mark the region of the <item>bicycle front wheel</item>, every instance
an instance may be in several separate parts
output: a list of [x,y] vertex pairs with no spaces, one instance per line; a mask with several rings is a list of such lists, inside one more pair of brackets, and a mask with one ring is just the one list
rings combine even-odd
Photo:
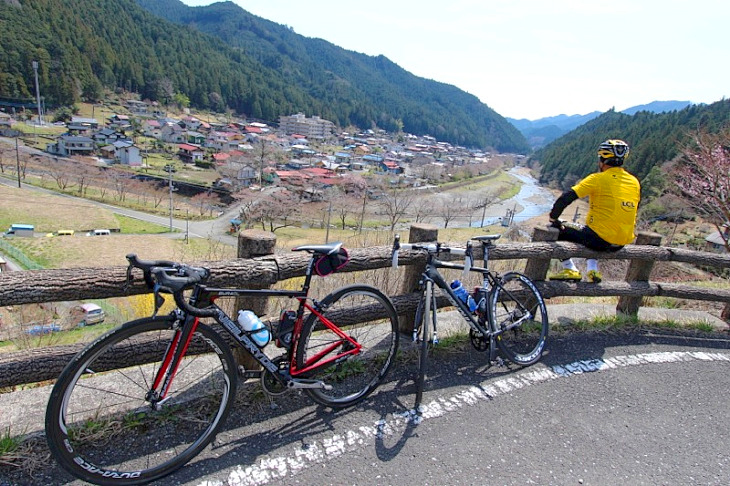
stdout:
[[334,408],[342,408],[356,404],[370,394],[383,380],[394,362],[399,340],[398,319],[395,308],[389,298],[376,288],[365,285],[352,285],[337,290],[320,301],[322,315],[361,346],[360,352],[331,360],[342,353],[352,349],[352,345],[324,325],[318,316],[310,314],[304,322],[296,353],[297,367],[303,369],[310,365],[322,364],[306,374],[309,379],[320,380],[333,388],[329,390],[319,389],[304,389],[317,403]]
[[106,485],[125,485],[149,482],[171,473],[193,458],[211,441],[228,414],[235,395],[237,383],[237,368],[229,346],[224,339],[207,325],[199,323],[167,394],[166,399],[152,407],[148,399],[157,371],[163,365],[167,349],[174,341],[176,322],[173,316],[145,318],[130,322],[111,331],[88,346],[73,358],[60,375],[51,393],[46,413],[46,435],[51,452],[60,465],[75,476],[92,483]]
[[545,345],[549,327],[546,307],[542,296],[529,278],[517,272],[510,272],[504,275],[493,291],[491,307],[493,320],[493,332],[497,333],[496,339],[498,347],[510,361],[522,366],[527,366],[536,362],[541,358]]

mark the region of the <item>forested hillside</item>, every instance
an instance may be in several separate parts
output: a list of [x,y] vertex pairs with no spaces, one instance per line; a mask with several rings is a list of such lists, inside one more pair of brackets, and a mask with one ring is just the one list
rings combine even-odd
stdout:
[[609,111],[579,127],[534,153],[530,160],[541,165],[540,182],[564,189],[571,186],[579,179],[596,170],[597,160],[596,149],[603,140],[614,138],[625,140],[631,146],[631,153],[626,163],[626,168],[641,180],[647,176],[653,167],[660,166],[676,157],[682,144],[686,143],[689,136],[701,127],[713,133],[730,123],[730,100],[723,100],[709,105],[694,105],[678,111],[657,114],[644,111],[631,115]]
[[178,0],[136,0],[141,6],[166,19],[193,27],[222,39],[228,44],[241,49],[267,67],[276,70],[288,84],[297,86],[333,107],[333,120],[344,126],[352,124],[362,127],[377,126],[393,132],[401,128],[410,133],[426,134],[461,145],[492,146],[502,151],[526,152],[527,146],[525,139],[514,127],[475,97],[453,86],[414,76],[383,56],[369,56],[340,48],[324,40],[305,37],[286,27],[250,14],[232,2],[221,2],[203,7],[188,7]]
[[[221,112],[230,109],[239,115],[276,122],[279,116],[302,112],[332,120],[343,127],[353,125],[363,128],[379,127],[391,131],[403,130],[420,135],[426,134],[460,145],[524,153],[529,149],[524,138],[511,124],[473,96],[454,87],[413,76],[382,56],[372,57],[344,50],[321,40],[305,38],[280,25],[252,16],[229,1],[194,9],[176,1],[142,2],[172,15],[178,22],[190,11],[201,17],[184,20],[193,27],[180,26],[156,16],[129,0],[0,0],[0,98],[32,100],[35,94],[32,60],[38,60],[40,89],[47,106],[67,106],[80,100],[98,100],[105,89],[122,89],[139,93],[142,98],[164,102],[187,100],[193,107]],[[197,30],[196,26],[224,35],[224,40]]]

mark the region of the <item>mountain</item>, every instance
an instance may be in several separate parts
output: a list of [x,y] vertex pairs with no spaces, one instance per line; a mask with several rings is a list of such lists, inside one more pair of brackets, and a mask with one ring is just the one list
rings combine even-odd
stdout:
[[654,113],[661,113],[684,109],[692,104],[690,101],[654,101],[644,105],[635,106],[621,111],[623,113],[633,115],[640,111],[646,111]]
[[599,144],[606,139],[616,138],[625,140],[631,148],[630,156],[626,161],[626,168],[644,182],[648,176],[676,157],[681,147],[688,142],[690,136],[701,128],[713,134],[727,127],[730,120],[730,100],[723,100],[707,105],[691,105],[681,110],[658,113],[643,110],[631,115],[611,110],[589,121],[533,153],[529,160],[530,164],[541,167],[539,179],[541,183],[565,189],[596,169],[596,151]]
[[[530,146],[534,149],[542,147],[554,140],[602,114],[598,110],[584,115],[561,115],[533,120],[507,118],[527,139]],[[683,109],[693,104],[689,101],[654,101],[648,104],[636,106],[620,111],[625,114],[633,115],[641,111],[656,113],[668,112]]]
[[131,0],[0,0],[0,11],[0,105],[12,106],[35,99],[33,60],[37,60],[40,91],[47,106],[69,106],[81,100],[99,101],[105,89],[139,93],[142,98],[221,112],[230,110],[241,116],[277,123],[280,116],[300,112],[328,119],[342,127],[355,126],[363,129],[377,127],[393,132],[403,131],[419,135],[429,135],[454,144],[524,154],[530,149],[520,131],[473,96],[453,86],[414,76],[382,56],[369,56],[345,50],[320,39],[304,38],[286,27],[255,17],[229,1],[202,7],[189,7],[176,0],[140,1],[150,12]]
[[375,126],[396,132],[401,128],[407,132],[422,135],[427,134],[452,143],[470,146],[491,146],[498,150],[525,153],[529,148],[522,135],[507,121],[473,96],[453,86],[414,76],[383,56],[369,56],[340,48],[324,40],[298,35],[290,28],[253,15],[230,1],[199,7],[190,7],[177,0],[137,0],[137,4],[151,12],[170,21],[190,27],[221,39],[229,45],[243,51],[268,68],[275,70],[286,82],[334,105],[347,105],[332,115],[340,126],[351,124],[364,128]]

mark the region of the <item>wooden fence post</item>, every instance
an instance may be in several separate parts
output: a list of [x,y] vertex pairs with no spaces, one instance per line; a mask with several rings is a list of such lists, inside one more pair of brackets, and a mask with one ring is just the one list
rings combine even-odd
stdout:
[[[534,281],[545,281],[550,265],[550,259],[538,258],[532,258],[527,261],[524,272],[527,277]],[[559,233],[558,228],[548,227],[534,227],[533,231],[532,242],[552,242],[557,241]]]
[[[276,242],[276,237],[274,233],[260,230],[253,230],[249,229],[240,231],[238,235],[238,244],[237,257],[245,259],[269,255],[273,255]],[[248,309],[260,316],[267,313],[268,302],[268,298],[264,297],[236,297],[235,308],[232,316],[235,320],[239,309]],[[235,346],[233,349],[238,364],[248,370],[256,370],[261,368],[257,361],[246,351],[241,346]],[[262,285],[254,283],[250,283],[245,287],[253,289],[260,289],[269,288],[269,285]]]
[[[629,283],[637,281],[642,282],[648,282],[654,264],[654,260],[632,260],[627,271],[625,281]],[[636,317],[642,302],[642,297],[624,296],[620,296],[616,309],[617,313],[628,316]],[[660,246],[662,240],[662,236],[656,233],[650,232],[638,232],[635,244],[640,245]]]
[[[408,242],[412,243],[427,242],[435,242],[438,238],[438,228],[434,225],[419,223],[413,223],[410,228]],[[405,270],[401,294],[405,294],[413,292],[416,290],[420,277],[425,267],[425,261],[423,265],[409,265]],[[413,314],[404,315],[400,316],[399,323],[401,333],[410,334],[413,329],[415,315],[415,311]]]

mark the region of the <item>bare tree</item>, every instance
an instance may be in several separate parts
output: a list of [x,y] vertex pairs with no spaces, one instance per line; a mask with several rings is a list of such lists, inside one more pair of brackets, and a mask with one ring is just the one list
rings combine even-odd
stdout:
[[499,201],[498,191],[489,191],[489,192],[482,194],[478,196],[476,204],[474,204],[473,209],[482,209],[482,216],[480,226],[483,227],[486,213],[486,209],[493,204]]
[[239,205],[239,211],[240,209],[239,217],[244,227],[249,229],[253,227],[253,224],[260,221],[260,216],[257,212],[258,201],[259,199],[257,194],[247,189],[232,194]]
[[269,232],[274,232],[279,229],[292,225],[291,216],[297,213],[299,202],[299,198],[293,193],[287,190],[281,190],[268,194],[259,200],[259,205],[261,217],[262,229],[266,230],[267,223]]
[[60,190],[64,191],[68,188],[73,186],[71,183],[71,175],[75,165],[57,157],[53,157],[55,159],[48,164],[46,172],[56,183]]
[[394,189],[385,193],[380,202],[380,206],[388,218],[390,226],[390,230],[393,231],[402,218],[406,215],[414,200],[414,194],[412,191]]
[[5,163],[7,158],[9,166],[11,159],[14,160],[15,150],[9,147],[10,146],[0,145],[0,173],[5,173]]
[[678,193],[688,204],[692,208],[715,225],[728,251],[730,251],[730,243],[728,234],[723,230],[723,226],[730,222],[730,129],[726,129],[716,134],[711,134],[704,130],[700,130],[692,137],[692,141],[682,149],[682,157],[672,171]]
[[464,213],[466,207],[462,197],[457,194],[447,194],[446,197],[441,198],[435,208],[436,215],[444,220],[444,228],[447,228],[450,222],[452,222],[455,218]]
[[190,199],[191,204],[193,204],[198,210],[200,215],[203,216],[207,211],[211,217],[215,206],[215,203],[219,201],[218,197],[211,192],[201,192]]
[[169,198],[169,188],[157,185],[155,185],[149,189],[150,197],[151,195],[154,208],[158,208],[162,203],[164,201]]
[[247,190],[239,192],[235,196],[240,205],[240,213],[239,218],[247,228],[251,228],[255,224],[261,224],[261,229],[274,232],[278,229],[292,225],[291,217],[298,212],[299,198],[293,193],[285,189],[266,193],[259,192],[255,193]]
[[338,190],[330,190],[328,193],[328,198],[332,205],[332,210],[340,222],[341,229],[345,230],[348,216],[353,216],[357,214],[360,208],[360,201],[350,197]]
[[412,204],[410,213],[413,217],[416,223],[422,222],[426,222],[429,217],[433,215],[433,198],[432,200],[433,192],[431,191],[425,192],[420,190],[419,193],[415,196]]
[[259,138],[253,145],[254,149],[247,158],[258,171],[258,184],[262,185],[264,169],[275,164],[280,154],[278,152],[275,145],[263,138]]
[[116,201],[125,201],[130,188],[132,179],[130,175],[120,171],[112,170],[108,172],[110,187],[114,192]]
[[85,197],[88,189],[91,184],[96,172],[98,172],[98,169],[87,164],[83,164],[76,167],[73,173],[78,189],[78,193],[81,197]]

